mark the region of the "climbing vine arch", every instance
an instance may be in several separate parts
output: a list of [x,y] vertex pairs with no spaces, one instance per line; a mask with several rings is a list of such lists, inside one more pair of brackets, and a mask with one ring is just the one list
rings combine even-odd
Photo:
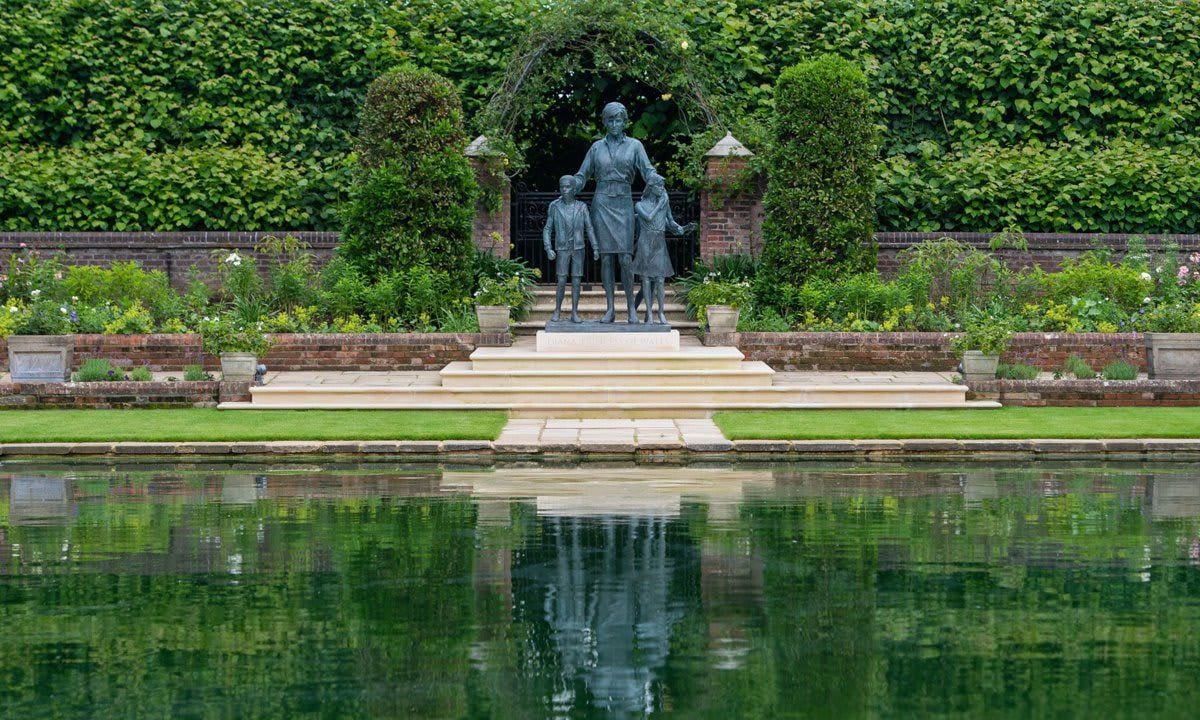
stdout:
[[577,0],[548,7],[516,49],[498,88],[476,122],[483,133],[512,158],[516,174],[526,168],[539,184],[555,187],[554,173],[574,171],[592,139],[600,133],[599,112],[609,100],[622,100],[630,111],[630,133],[646,142],[652,157],[665,163],[668,169],[683,166],[691,139],[705,131],[723,126],[720,98],[714,94],[708,68],[684,28],[648,3],[608,0]]

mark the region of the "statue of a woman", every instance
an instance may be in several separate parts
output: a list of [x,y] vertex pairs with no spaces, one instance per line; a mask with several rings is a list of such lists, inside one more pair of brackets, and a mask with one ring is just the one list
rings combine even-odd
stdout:
[[607,311],[600,322],[612,323],[614,319],[615,272],[614,261],[620,264],[622,286],[625,292],[629,324],[638,323],[634,302],[632,263],[635,222],[632,186],[635,177],[640,174],[644,182],[657,175],[640,141],[623,134],[628,121],[626,108],[620,102],[610,102],[603,109],[602,120],[608,134],[592,145],[576,175],[577,189],[582,190],[589,178],[596,179],[596,190],[591,205],[591,216],[601,257],[601,277],[606,296]]

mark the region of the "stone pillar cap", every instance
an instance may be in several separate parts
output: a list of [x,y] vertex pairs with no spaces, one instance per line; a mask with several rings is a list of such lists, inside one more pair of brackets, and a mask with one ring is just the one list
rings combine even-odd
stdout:
[[488,143],[488,140],[485,135],[480,135],[471,142],[464,151],[465,156],[470,157],[484,157],[496,154],[491,149]]
[[724,137],[705,154],[705,157],[714,157],[753,156],[754,154],[728,132]]

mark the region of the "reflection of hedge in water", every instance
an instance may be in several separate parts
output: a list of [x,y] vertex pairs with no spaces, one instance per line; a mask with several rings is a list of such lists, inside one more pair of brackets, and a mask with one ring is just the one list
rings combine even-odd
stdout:
[[[7,48],[0,71],[0,227],[8,229],[247,229],[249,221],[264,227],[331,227],[348,183],[343,163],[366,84],[402,60],[452,77],[464,92],[468,119],[478,113],[502,75],[515,38],[539,24],[540,12],[564,12],[565,4],[498,0],[360,0],[295,0],[129,3],[59,0],[10,8],[0,18],[0,47]],[[1200,4],[1128,0],[1020,0],[1009,2],[854,0],[811,2],[641,0],[616,4],[630,12],[672,18],[691,51],[706,65],[730,117],[763,109],[781,69],[825,51],[853,57],[865,65],[872,95],[886,126],[884,155],[911,159],[917,182],[893,169],[884,179],[881,201],[886,230],[930,227],[998,230],[1008,221],[1033,230],[1186,231],[1195,223],[1155,206],[1182,207],[1189,190],[1176,178],[1200,176],[1193,153],[1159,157],[1155,149],[1193,144],[1200,132],[1196,58],[1200,56]],[[1089,186],[1089,193],[1127,203],[1117,218],[1080,210],[1079,217],[1031,204],[1006,213],[992,181],[975,183],[977,148],[986,143],[1025,148],[1033,174]],[[112,192],[115,210],[83,184],[70,182],[82,157],[108,154],[119,146],[134,165],[162,167],[149,176],[145,202]],[[1144,179],[1138,198],[1087,180],[1112,158],[1069,162],[1033,144],[1063,142],[1085,154],[1119,136],[1144,145],[1114,176]],[[225,147],[205,177],[233,176],[232,187],[249,184],[263,188],[243,208],[223,209],[225,195],[195,177],[186,151]],[[96,160],[98,184],[121,190],[123,175],[110,162]],[[932,204],[945,184],[969,208],[961,212]],[[934,152],[967,152],[965,159],[926,160]],[[63,227],[63,208],[95,209],[72,219]],[[68,181],[46,188],[61,166]],[[182,207],[154,201],[179,197]]]
[[[670,654],[652,689],[677,715],[781,716],[797,708],[826,708],[831,715],[920,712],[913,699],[975,715],[1005,707],[1015,716],[1075,714],[1083,687],[1092,706],[1184,717],[1198,699],[1193,682],[1196,569],[1183,564],[1200,530],[1195,512],[1176,520],[1161,502],[1180,475],[1127,476],[1048,470],[903,473],[893,468],[888,477],[810,471],[776,472],[776,492],[713,520],[711,507],[685,502],[681,522],[666,524],[666,547],[655,544],[649,521],[614,553],[663,570],[684,614],[671,624]],[[561,688],[551,677],[562,664],[544,614],[548,578],[557,578],[555,521],[535,517],[529,503],[510,506],[521,533],[481,521],[473,500],[435,497],[435,477],[413,484],[392,476],[323,477],[308,486],[327,499],[263,499],[253,476],[229,476],[174,499],[150,496],[146,479],[89,481],[75,493],[78,515],[49,526],[8,525],[4,538],[0,654],[6,711],[30,717],[53,707],[84,706],[103,696],[112,715],[182,713],[201,701],[214,703],[215,714],[279,716],[323,712],[356,716],[540,716]],[[713,590],[722,579],[697,573],[696,555],[727,557],[762,568],[761,596]],[[596,594],[608,581],[640,577],[605,561],[602,523],[581,519],[584,557]],[[504,579],[480,572],[481,558],[496,551],[511,551],[512,595],[504,594]],[[740,666],[717,668],[718,640],[743,637],[751,645]],[[381,492],[391,496],[345,499],[345,492]]]

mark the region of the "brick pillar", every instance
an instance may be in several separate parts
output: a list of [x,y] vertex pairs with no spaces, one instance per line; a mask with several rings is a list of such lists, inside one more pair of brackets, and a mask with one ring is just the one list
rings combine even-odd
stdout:
[[757,180],[747,189],[735,192],[728,187],[744,170],[753,154],[731,135],[727,135],[705,155],[706,176],[709,182],[700,195],[700,254],[707,263],[716,255],[741,254],[759,255],[762,249],[763,189],[761,180]]
[[[489,171],[489,166],[504,159],[503,155],[489,150],[486,137],[481,135],[472,142],[465,151],[480,187],[485,191],[476,204],[472,238],[476,247],[498,257],[510,257],[511,247],[511,184],[507,177],[499,176]],[[487,196],[494,197],[499,194],[499,208],[493,212],[488,209]]]

